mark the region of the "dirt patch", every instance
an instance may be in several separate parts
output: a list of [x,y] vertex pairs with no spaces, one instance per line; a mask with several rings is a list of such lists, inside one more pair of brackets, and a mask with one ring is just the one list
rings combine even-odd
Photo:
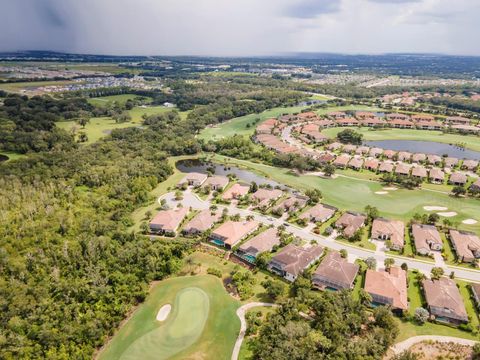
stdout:
[[171,310],[171,306],[170,304],[166,304],[162,306],[158,312],[156,318],[157,321],[165,321],[169,314]]
[[447,207],[437,206],[423,206],[424,210],[429,211],[444,211],[448,209]]
[[457,213],[455,212],[438,212],[437,214],[443,217],[452,217],[457,215]]
[[466,219],[462,221],[462,223],[468,225],[472,225],[477,223],[477,221],[473,219]]
[[436,359],[472,359],[472,348],[469,346],[452,343],[446,343],[434,342],[426,341],[428,342],[423,342],[413,345],[410,349],[413,353],[417,354],[419,360]]
[[384,195],[389,193],[386,191],[376,191],[375,194],[380,195]]
[[394,187],[384,187],[383,190],[392,191],[398,190],[398,188]]

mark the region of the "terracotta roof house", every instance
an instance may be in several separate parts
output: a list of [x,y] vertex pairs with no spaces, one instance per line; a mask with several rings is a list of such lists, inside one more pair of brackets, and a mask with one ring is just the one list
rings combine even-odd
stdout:
[[336,119],[342,119],[347,117],[347,114],[343,112],[338,112],[334,111],[327,114],[330,117]]
[[357,126],[360,124],[359,121],[354,118],[342,118],[340,119],[336,119],[336,123],[338,126],[347,127]]
[[413,236],[416,251],[418,254],[425,255],[429,254],[431,250],[437,251],[441,251],[443,247],[443,243],[440,234],[435,226],[431,225],[419,224],[412,224],[412,238]]
[[391,120],[409,120],[410,118],[409,116],[405,114],[395,113],[389,113],[387,114],[386,115],[386,119]]
[[372,119],[376,118],[376,115],[372,112],[360,111],[356,111],[355,113],[355,117],[358,119]]
[[162,210],[153,218],[149,225],[150,231],[153,233],[160,234],[175,235],[178,229],[182,222],[189,212],[189,208],[178,208],[176,209]]
[[371,232],[371,238],[375,240],[387,241],[388,239],[391,243],[391,249],[396,250],[400,250],[404,247],[405,226],[402,221],[383,219],[385,218],[376,218],[373,222]]
[[378,157],[383,153],[383,149],[376,147],[372,148],[371,148],[369,152],[369,155],[374,157]]
[[444,159],[445,167],[453,168],[454,167],[459,163],[459,159],[454,157],[448,157]]
[[470,185],[469,190],[472,191],[480,192],[480,179],[477,179],[475,182]]
[[272,201],[274,201],[281,197],[283,193],[280,189],[276,189],[259,188],[256,192],[252,194],[252,199],[256,202],[258,206],[267,206]]
[[429,172],[429,178],[432,183],[441,184],[444,182],[445,173],[440,169],[438,168],[431,168]]
[[442,122],[431,120],[428,121],[424,120],[420,120],[422,121],[417,121],[415,124],[418,129],[425,130],[441,130],[444,126]]
[[322,153],[316,156],[316,160],[322,164],[324,164],[329,163],[335,159],[335,155],[328,153],[324,152],[326,153]]
[[225,189],[229,182],[229,178],[225,176],[215,175],[214,176],[208,177],[204,184],[203,183],[203,187],[209,186],[212,190],[218,191],[222,191]]
[[300,216],[301,219],[308,219],[309,221],[316,222],[322,222],[322,223],[328,220],[333,217],[333,216],[337,210],[336,208],[328,205],[321,204],[319,203],[314,206],[306,211],[302,214]]
[[244,185],[237,183],[234,184],[234,185],[225,191],[222,195],[222,199],[227,200],[237,199],[248,194],[250,188],[248,185]]
[[425,167],[421,166],[414,166],[412,169],[412,177],[419,179],[426,179],[428,176],[427,170]]
[[205,174],[193,172],[186,175],[185,175],[183,179],[180,181],[179,185],[188,184],[186,185],[193,186],[200,186],[206,181],[208,176]]
[[221,217],[220,211],[214,212],[208,209],[202,211],[198,214],[185,225],[182,231],[187,234],[198,234],[210,229],[216,222],[218,222]]
[[412,121],[408,120],[404,120],[396,119],[397,120],[392,120],[388,122],[388,125],[394,128],[406,128],[410,129],[414,127],[414,123]]
[[452,124],[462,124],[466,125],[470,124],[471,120],[470,119],[458,116],[451,116],[453,117],[448,117],[447,116],[446,121]]
[[295,211],[304,207],[308,201],[308,197],[304,196],[297,196],[293,195],[284,200],[278,205],[277,205],[275,209],[280,209],[283,211],[289,212],[291,211]]
[[317,114],[315,112],[311,112],[311,111],[309,112],[302,112],[297,114],[296,117],[297,120],[302,120],[307,121],[305,120],[310,120],[318,118]]
[[349,144],[343,147],[343,152],[346,153],[354,153],[356,151],[357,147],[357,146]]
[[367,169],[375,172],[378,168],[380,163],[378,159],[370,158],[368,159],[366,159],[364,165],[365,169]]
[[256,258],[260,253],[272,251],[273,247],[280,245],[280,238],[278,234],[278,230],[275,228],[269,228],[244,243],[239,247],[237,251],[237,255],[251,263],[255,263]]
[[349,161],[348,166],[349,167],[357,171],[362,169],[363,163],[363,159],[358,157],[354,157]]
[[345,259],[341,257],[340,253],[336,251],[331,251],[324,257],[312,276],[312,282],[313,286],[320,289],[324,289],[326,288],[334,290],[352,289],[357,274],[359,269],[358,265],[349,262]]
[[480,239],[476,234],[468,232],[455,230],[450,230],[449,235],[454,249],[455,249],[457,256],[460,261],[470,263],[474,261],[475,259],[480,258]]
[[467,182],[467,176],[464,174],[459,172],[455,172],[450,175],[449,182],[450,184],[457,185],[461,186],[466,184]]
[[367,270],[366,273],[364,290],[372,296],[372,301],[374,305],[390,305],[394,311],[403,311],[408,309],[407,286],[407,279],[406,272],[400,268],[396,267],[391,267],[388,272],[384,271]]
[[422,153],[414,153],[412,156],[412,162],[418,162],[416,163],[424,162],[426,159],[426,155]]
[[399,175],[403,175],[408,176],[410,173],[410,165],[403,163],[398,163],[395,168],[395,173]]
[[440,156],[432,154],[428,154],[430,155],[427,155],[427,159],[428,163],[435,165],[440,164],[442,162],[442,158]]
[[346,154],[341,154],[333,161],[333,165],[334,165],[339,168],[345,168],[347,165],[350,159],[350,156]]
[[386,161],[382,161],[379,166],[378,171],[382,173],[391,173],[393,172],[394,164],[390,162]]
[[326,148],[331,151],[335,151],[343,147],[344,146],[340,143],[338,142],[334,142],[330,144],[326,146]]
[[319,127],[320,128],[329,128],[335,126],[335,123],[331,120],[326,119],[323,119],[315,121],[315,125],[316,123]]
[[468,317],[462,297],[456,284],[453,280],[442,276],[439,280],[432,280],[426,279],[422,281],[422,285],[429,311],[432,316],[434,316],[436,321],[445,322],[453,324],[468,323]]
[[276,119],[271,118],[266,120],[256,127],[256,133],[259,133],[270,134],[275,126],[279,123],[278,122]]
[[401,161],[409,161],[411,159],[412,155],[412,153],[404,151],[402,151],[398,153],[398,160]]
[[365,146],[360,146],[355,150],[356,154],[361,155],[367,154],[369,152],[370,148],[371,147]]
[[389,159],[393,159],[396,156],[397,152],[392,150],[385,150],[383,153],[384,156]]
[[462,168],[472,171],[474,171],[477,169],[479,162],[475,160],[464,160],[462,164]]
[[480,131],[480,128],[476,126],[470,125],[452,125],[451,128],[460,132],[467,133],[476,133]]
[[381,127],[385,126],[385,121],[377,117],[373,117],[375,118],[363,119],[359,120],[361,126],[372,127]]
[[222,246],[228,249],[232,248],[258,228],[259,222],[253,220],[249,221],[233,221],[229,220],[222,224],[216,229],[212,231],[210,237],[210,241],[219,246]]
[[358,213],[350,212],[345,212],[335,223],[335,227],[341,231],[346,238],[350,238],[360,229],[365,225],[366,216]]
[[411,116],[411,119],[416,122],[423,121],[433,121],[435,120],[434,116],[426,114],[415,114]]
[[268,265],[269,270],[279,275],[292,282],[307,268],[320,258],[323,252],[323,248],[317,245],[312,246],[308,248],[299,247],[292,244],[289,244],[271,259]]

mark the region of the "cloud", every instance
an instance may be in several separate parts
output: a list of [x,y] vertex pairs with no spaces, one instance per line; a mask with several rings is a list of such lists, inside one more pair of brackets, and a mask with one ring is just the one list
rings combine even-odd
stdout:
[[418,3],[423,1],[421,0],[367,0],[367,1],[375,3],[384,4],[397,4],[414,3]]
[[340,0],[302,0],[287,7],[284,14],[291,17],[307,19],[317,17],[318,15],[334,13],[340,11]]

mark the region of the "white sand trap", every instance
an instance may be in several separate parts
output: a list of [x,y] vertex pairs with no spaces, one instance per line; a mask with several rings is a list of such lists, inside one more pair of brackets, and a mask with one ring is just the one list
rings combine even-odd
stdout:
[[452,217],[457,215],[457,213],[455,212],[438,212],[437,214],[443,217]]
[[424,210],[429,211],[444,211],[448,209],[447,207],[435,206],[423,206]]
[[392,191],[398,190],[398,188],[394,187],[384,187],[383,190]]
[[477,223],[477,221],[473,219],[466,219],[462,221],[463,224],[472,225]]
[[386,191],[378,191],[376,192],[375,193],[375,194],[382,195],[388,194],[388,192]]
[[162,321],[166,320],[171,310],[171,305],[169,304],[165,304],[167,305],[163,305],[158,312],[156,318],[157,321]]

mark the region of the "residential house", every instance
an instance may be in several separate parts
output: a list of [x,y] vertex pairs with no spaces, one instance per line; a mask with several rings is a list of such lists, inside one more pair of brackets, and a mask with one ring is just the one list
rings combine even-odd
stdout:
[[392,120],[388,122],[388,125],[394,128],[409,129],[410,129],[414,128],[414,124],[412,121],[408,120],[404,120],[396,119],[397,120]]
[[390,162],[386,161],[384,161],[380,163],[378,170],[378,172],[385,173],[391,173],[393,172],[394,164]]
[[371,156],[377,158],[383,153],[383,149],[376,147],[374,147],[370,149],[369,154]]
[[427,170],[425,167],[421,166],[414,166],[412,169],[412,177],[422,180],[426,179],[428,176]]
[[271,259],[268,265],[269,270],[283,277],[289,281],[293,282],[302,272],[319,259],[323,252],[323,247],[316,245],[307,248],[296,246],[290,243]]
[[187,184],[189,186],[193,186],[195,187],[200,186],[206,181],[208,176],[205,174],[193,172],[188,174],[180,181],[179,185]]
[[350,156],[346,154],[341,154],[333,161],[333,165],[339,168],[345,168],[350,160]]
[[390,113],[386,114],[386,119],[390,121],[393,120],[409,120],[410,118],[409,116],[405,114],[395,113]]
[[319,203],[315,205],[311,208],[304,212],[300,217],[302,219],[307,219],[312,222],[319,222],[323,223],[332,218],[337,210],[336,208],[331,206]]
[[432,250],[437,251],[441,251],[443,247],[443,243],[440,234],[435,226],[431,225],[421,224],[412,224],[412,236],[414,240],[415,248],[417,253],[421,255],[428,255]]
[[331,162],[335,159],[335,155],[328,153],[324,152],[326,153],[322,153],[316,156],[316,160],[320,163],[322,164],[326,164]]
[[360,120],[372,119],[376,118],[376,115],[372,112],[361,111],[356,111],[355,116],[355,117]]
[[460,261],[469,263],[473,262],[480,257],[480,239],[476,234],[469,232],[450,229],[449,233],[451,242],[456,252],[457,257]]
[[451,129],[456,130],[461,133],[476,133],[480,132],[480,127],[475,126],[471,125],[453,125],[452,124]]
[[392,150],[385,150],[383,153],[383,154],[386,158],[391,160],[392,159],[397,155],[397,152]]
[[392,310],[396,312],[400,312],[408,310],[407,283],[407,276],[405,271],[398,267],[393,266],[387,271],[377,271],[368,269],[366,272],[364,289],[372,298],[373,305],[387,305],[391,306]]
[[414,153],[412,156],[412,162],[420,163],[425,161],[426,159],[426,155],[422,153]]
[[238,248],[237,253],[238,256],[251,263],[255,263],[255,261],[258,255],[264,252],[268,252],[272,251],[273,247],[280,245],[280,238],[278,234],[278,230],[275,228],[269,228],[244,243]]
[[275,207],[275,210],[281,210],[282,212],[286,212],[295,211],[304,207],[308,201],[308,197],[299,195],[293,195],[286,198],[288,199],[283,200],[280,204]]
[[410,165],[401,162],[397,164],[395,168],[395,174],[399,175],[408,176],[409,176],[410,172]]
[[202,211],[198,214],[185,225],[182,232],[186,234],[199,234],[204,232],[210,229],[214,224],[220,220],[221,216],[221,212],[219,211],[213,212],[209,209],[207,209]]
[[444,126],[442,122],[431,120],[429,121],[424,120],[420,121],[417,121],[415,124],[418,129],[425,130],[441,130]]
[[368,146],[360,146],[356,149],[355,153],[358,155],[363,155],[368,153],[370,149]]
[[273,202],[282,196],[283,192],[279,189],[275,189],[259,188],[256,192],[252,194],[252,200],[256,203],[258,207],[268,206]]
[[363,159],[358,157],[354,157],[349,161],[348,166],[349,167],[353,169],[358,171],[362,169],[363,163]]
[[411,157],[412,157],[412,153],[404,151],[400,151],[402,152],[399,152],[397,157],[398,159],[398,161],[410,161]]
[[394,250],[401,250],[404,245],[404,240],[405,226],[402,221],[383,219],[385,218],[377,218],[373,221],[371,233],[371,237],[373,240],[390,241],[391,243],[390,248]]
[[374,172],[378,169],[380,161],[374,158],[369,158],[367,159],[366,159],[364,164],[364,168]]
[[467,182],[467,176],[463,173],[457,172],[455,172],[451,174],[449,179],[449,183],[454,185],[461,186],[465,185]]
[[342,148],[344,146],[341,143],[337,142],[332,142],[334,143],[328,144],[326,148],[331,151],[336,151]]
[[215,244],[219,246],[222,246],[228,249],[231,249],[253,232],[259,227],[259,222],[253,220],[249,221],[235,221],[229,220],[222,224],[217,228],[213,230],[210,236],[210,240]]
[[235,184],[225,191],[222,195],[222,199],[225,200],[229,200],[238,199],[248,194],[250,187],[247,185],[243,185],[239,183],[235,183]]
[[445,167],[452,168],[453,168],[459,163],[459,159],[452,157],[446,157],[444,160]]
[[436,321],[459,325],[457,324],[468,323],[468,317],[462,297],[458,288],[454,280],[446,277],[442,277],[437,280],[432,280],[426,279],[422,281],[422,285],[429,311]]
[[374,117],[374,118],[359,120],[361,126],[372,127],[384,127],[385,125],[385,121],[377,117]]
[[479,162],[475,160],[464,160],[462,164],[462,168],[470,171],[474,171],[477,169]]
[[429,172],[429,178],[432,183],[439,184],[443,184],[445,175],[443,171],[441,169],[437,168],[431,168]]
[[182,207],[183,208],[179,208],[159,211],[156,216],[152,220],[149,225],[150,231],[151,233],[169,235],[176,235],[178,229],[182,222],[188,214],[189,210],[190,209]]
[[323,119],[315,121],[315,124],[317,124],[319,128],[327,128],[334,127],[336,123],[331,120],[326,119]]
[[357,147],[358,146],[348,144],[343,147],[343,152],[346,153],[354,153],[356,151]]
[[359,121],[354,118],[343,118],[339,119],[336,119],[335,121],[337,125],[337,126],[348,127],[358,126],[360,125]]
[[435,119],[434,116],[426,114],[415,114],[411,116],[411,120],[415,122],[427,121],[427,122],[436,120]]
[[205,187],[209,186],[211,190],[216,191],[222,191],[225,189],[229,182],[229,178],[225,176],[215,175],[214,176],[208,177],[204,184],[203,183],[203,187]]
[[480,308],[480,284],[478,283],[471,283],[470,286],[471,291],[476,304],[477,308]]
[[331,251],[324,257],[312,276],[312,283],[314,287],[321,289],[328,289],[337,290],[352,289],[354,284],[355,279],[359,269],[358,265],[349,262],[341,256],[339,252],[335,251]]
[[347,117],[347,114],[344,112],[340,112],[334,111],[334,112],[327,113],[328,117],[332,118],[336,120],[339,119],[343,119]]
[[451,117],[447,117],[446,120],[448,123],[455,124],[459,124],[466,125],[470,124],[471,120],[470,119],[458,116],[453,116]]
[[430,154],[428,155],[427,156],[427,162],[430,164],[437,165],[442,163],[442,158],[439,156],[434,154]]
[[266,120],[256,127],[256,130],[255,130],[257,134],[271,134],[273,129],[278,123],[279,122],[275,119],[271,118]]
[[480,179],[477,179],[475,182],[470,185],[469,190],[473,192],[478,192],[476,193],[480,192]]
[[359,230],[365,225],[366,217],[365,215],[353,212],[345,212],[335,223],[335,227],[341,231],[346,238],[350,238]]

